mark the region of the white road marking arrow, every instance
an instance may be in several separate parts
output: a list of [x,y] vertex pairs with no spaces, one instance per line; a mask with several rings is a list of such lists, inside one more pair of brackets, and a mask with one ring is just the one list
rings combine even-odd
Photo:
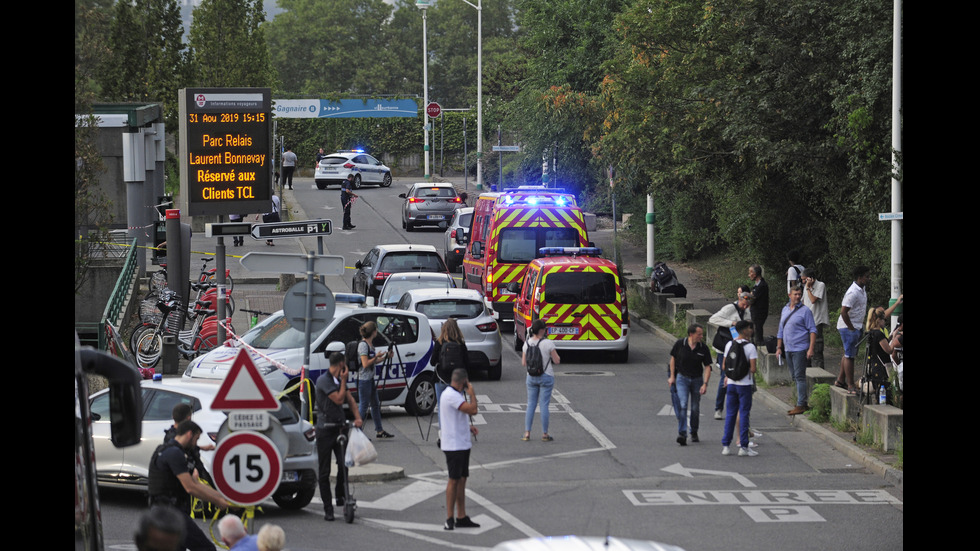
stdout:
[[696,474],[703,474],[715,476],[725,476],[730,477],[737,481],[745,487],[755,487],[757,486],[745,477],[735,472],[712,470],[685,468],[680,463],[676,463],[667,467],[661,469],[661,470],[675,474],[691,478]]

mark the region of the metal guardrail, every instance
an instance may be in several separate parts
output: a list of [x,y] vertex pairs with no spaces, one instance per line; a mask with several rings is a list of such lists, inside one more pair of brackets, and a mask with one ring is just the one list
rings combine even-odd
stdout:
[[138,249],[135,237],[129,246],[122,269],[107,303],[98,328],[98,346],[100,350],[106,350],[107,342],[105,326],[108,321],[114,324],[128,298],[127,294],[135,273],[138,267],[136,254]]

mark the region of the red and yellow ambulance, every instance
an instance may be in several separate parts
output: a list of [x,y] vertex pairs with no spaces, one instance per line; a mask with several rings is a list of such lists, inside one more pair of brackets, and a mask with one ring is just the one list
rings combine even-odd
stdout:
[[541,257],[529,262],[514,308],[515,350],[521,350],[529,326],[539,318],[547,324],[548,338],[554,340],[557,349],[611,351],[616,362],[628,361],[630,324],[625,290],[615,263],[600,257],[601,250],[594,247],[581,248],[553,247],[539,250]]
[[481,291],[492,316],[500,323],[514,320],[513,306],[515,293],[507,288],[509,284],[520,283],[528,263],[538,257],[538,250],[543,247],[587,247],[589,243],[582,210],[576,205],[574,196],[539,187],[529,188],[521,187],[509,192],[491,192],[480,194],[476,203],[463,265],[464,287]]

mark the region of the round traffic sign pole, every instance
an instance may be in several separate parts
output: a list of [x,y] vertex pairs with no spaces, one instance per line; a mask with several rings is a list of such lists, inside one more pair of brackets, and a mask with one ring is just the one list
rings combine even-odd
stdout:
[[241,505],[255,505],[271,497],[278,487],[282,477],[282,461],[277,448],[271,439],[259,433],[248,431],[234,433],[221,440],[216,450],[213,463],[213,476],[217,489],[228,500]]

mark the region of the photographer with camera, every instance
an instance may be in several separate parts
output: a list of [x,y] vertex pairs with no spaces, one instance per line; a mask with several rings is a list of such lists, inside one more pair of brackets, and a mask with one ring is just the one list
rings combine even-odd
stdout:
[[[362,339],[358,346],[358,353],[360,368],[357,385],[360,402],[360,414],[362,419],[366,417],[368,406],[370,406],[371,414],[373,420],[377,438],[382,439],[394,438],[394,436],[384,430],[382,425],[380,403],[377,389],[375,373],[377,364],[391,357],[392,351],[376,353],[373,343],[378,334],[377,325],[374,321],[368,321],[361,326],[359,330]],[[388,329],[392,329],[395,324],[391,324]]]

